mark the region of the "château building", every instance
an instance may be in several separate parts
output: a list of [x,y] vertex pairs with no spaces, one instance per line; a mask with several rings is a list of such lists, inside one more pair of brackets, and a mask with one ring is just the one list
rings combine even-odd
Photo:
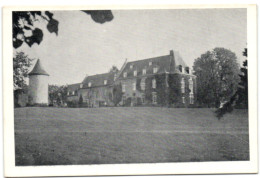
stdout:
[[[115,95],[120,95],[120,101],[118,104],[122,106],[135,106],[142,105],[146,106],[149,105],[183,107],[188,107],[193,106],[196,100],[196,76],[192,74],[191,69],[186,64],[178,52],[171,50],[169,54],[162,56],[129,62],[125,62],[120,71],[116,72],[115,71],[108,73],[89,76],[85,77],[81,83],[68,85],[68,92],[67,94],[68,102],[77,102],[81,99],[84,105],[88,107],[111,106],[115,105]],[[120,86],[120,90],[118,90],[118,86]],[[117,85],[117,91],[115,89]]]

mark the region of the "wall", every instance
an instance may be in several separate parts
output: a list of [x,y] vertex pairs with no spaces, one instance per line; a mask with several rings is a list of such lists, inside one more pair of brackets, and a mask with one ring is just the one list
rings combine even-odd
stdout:
[[[189,79],[192,78],[193,82],[194,103],[195,103],[196,99],[196,77],[192,75],[184,74],[174,74],[160,74],[145,76],[145,91],[141,90],[141,82],[142,78],[141,77],[122,79],[119,82],[127,87],[124,93],[125,99],[130,101],[123,103],[127,106],[132,105],[151,105],[168,106],[170,105],[174,107],[192,107],[193,104],[190,104],[190,100],[189,93],[190,95],[189,84]],[[185,93],[181,93],[181,79],[184,78],[185,84]],[[154,92],[157,96],[157,104],[153,103],[152,98]],[[140,101],[143,94],[145,97],[145,103],[138,103],[138,99]],[[156,88],[152,88],[152,81],[154,78],[156,81]],[[133,90],[133,83],[136,82],[136,91]],[[184,97],[185,101],[183,104],[182,97]],[[127,102],[131,102],[130,104]]]
[[112,98],[112,87],[106,86],[102,86],[104,87],[95,87],[91,88],[79,89],[78,93],[78,97],[82,96],[83,100],[83,103],[87,104],[88,107],[92,107],[107,106],[111,106],[113,105]]
[[29,89],[28,100],[30,104],[48,104],[48,76],[44,75],[30,75],[29,78]]
[[[178,73],[180,74],[171,74],[169,77],[169,85],[170,91],[169,95],[170,103],[171,104],[175,107],[193,107],[196,103],[197,92],[196,87],[196,77],[192,75],[184,74]],[[192,78],[193,84],[193,88],[194,104],[190,104],[190,92],[191,92],[189,88],[189,79]],[[185,84],[185,93],[182,93],[181,88],[181,82],[182,78],[184,78]],[[182,97],[184,97],[184,104],[182,98]]]

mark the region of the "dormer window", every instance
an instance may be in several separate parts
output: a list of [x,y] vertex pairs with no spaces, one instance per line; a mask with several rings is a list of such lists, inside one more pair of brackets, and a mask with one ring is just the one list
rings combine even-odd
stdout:
[[158,67],[154,67],[153,69],[153,73],[157,73],[158,71]]
[[83,84],[81,82],[80,87],[81,88],[83,88]]
[[185,70],[188,75],[190,72],[190,71],[189,67],[185,67]]
[[88,85],[88,87],[91,87],[91,82],[89,82]]
[[127,76],[127,72],[124,72],[123,75],[124,78],[128,77]]
[[143,69],[142,71],[143,75],[146,75],[146,69]]
[[153,65],[152,64],[152,62],[149,62],[149,66]]
[[182,67],[183,66],[179,65],[179,71],[182,72]]
[[137,71],[135,69],[134,74],[134,76],[137,76]]
[[104,80],[104,85],[107,85],[107,80]]
[[133,67],[132,63],[130,66],[130,69],[134,68]]

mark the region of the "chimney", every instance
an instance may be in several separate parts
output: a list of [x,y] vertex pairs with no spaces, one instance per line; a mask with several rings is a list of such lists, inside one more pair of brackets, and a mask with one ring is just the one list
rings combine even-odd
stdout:
[[173,50],[170,50],[170,56],[173,56]]

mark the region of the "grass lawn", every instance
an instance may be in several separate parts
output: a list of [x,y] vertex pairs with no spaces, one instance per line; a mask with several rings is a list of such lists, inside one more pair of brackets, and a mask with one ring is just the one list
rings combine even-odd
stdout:
[[51,108],[45,107],[39,108],[35,107],[31,108],[15,108],[15,143],[16,165],[55,165],[88,164],[134,163],[176,162],[199,161],[216,161],[249,160],[248,110],[236,110],[219,120],[215,117],[212,109],[195,109],[173,108],[147,107],[83,108]]

